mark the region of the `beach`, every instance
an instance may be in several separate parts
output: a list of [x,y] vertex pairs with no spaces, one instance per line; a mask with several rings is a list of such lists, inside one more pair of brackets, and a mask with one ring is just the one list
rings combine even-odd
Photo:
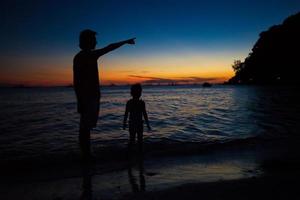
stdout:
[[299,137],[292,140],[286,139],[262,142],[254,140],[246,144],[236,143],[228,144],[184,155],[157,156],[146,154],[142,165],[136,159],[130,166],[126,160],[120,162],[95,160],[92,164],[71,163],[66,166],[50,165],[37,169],[33,166],[25,170],[20,166],[12,170],[1,171],[1,199],[182,199],[186,198],[193,199],[203,198],[208,199],[286,199],[297,193],[297,183],[299,179],[299,169],[300,165],[299,158]]

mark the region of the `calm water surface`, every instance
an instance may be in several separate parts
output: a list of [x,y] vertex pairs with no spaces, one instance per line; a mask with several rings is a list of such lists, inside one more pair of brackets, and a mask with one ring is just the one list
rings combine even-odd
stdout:
[[[204,88],[200,86],[161,86],[159,87],[144,87],[142,99],[146,102],[150,123],[153,129],[150,133],[145,130],[145,143],[150,146],[154,144],[166,144],[164,148],[168,148],[167,144],[200,143],[198,144],[221,143],[238,139],[246,139],[254,137],[263,138],[288,137],[297,135],[300,128],[299,88],[291,87],[266,87],[244,86],[216,86],[209,88]],[[35,157],[41,157],[45,155],[67,155],[73,153],[78,153],[78,125],[79,117],[76,111],[76,99],[72,88],[0,88],[0,95],[0,158],[5,161],[11,159],[25,159]],[[130,96],[129,87],[108,87],[102,89],[101,107],[98,125],[92,132],[92,143],[94,149],[125,147],[129,132],[121,130],[125,105]]]

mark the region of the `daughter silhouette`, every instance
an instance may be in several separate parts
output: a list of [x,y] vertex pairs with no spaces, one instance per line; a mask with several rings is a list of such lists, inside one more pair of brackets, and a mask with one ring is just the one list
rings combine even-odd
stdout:
[[148,128],[148,130],[151,130],[149,123],[146,109],[144,101],[140,99],[142,93],[142,89],[141,84],[135,84],[131,86],[131,93],[132,99],[128,100],[126,106],[125,114],[124,115],[123,128],[125,131],[128,115],[129,112],[129,145],[128,143],[129,154],[131,154],[134,143],[135,145],[135,139],[137,134],[137,137],[139,153],[143,153],[143,116]]

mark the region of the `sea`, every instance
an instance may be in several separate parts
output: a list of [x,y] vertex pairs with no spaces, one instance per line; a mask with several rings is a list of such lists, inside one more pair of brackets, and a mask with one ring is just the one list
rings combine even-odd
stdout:
[[[144,138],[145,148],[148,153],[155,152],[159,155],[175,149],[175,152],[187,151],[190,144],[197,147],[224,144],[234,141],[245,142],[254,138],[258,140],[266,140],[298,137],[300,128],[300,99],[298,86],[252,86],[214,85],[210,87],[203,87],[199,85],[181,86],[144,86],[141,98],[145,101],[150,123],[152,130],[148,131],[145,125],[144,132]],[[0,157],[1,163],[8,163],[12,161],[21,161],[51,159],[58,159],[62,160],[79,157],[80,153],[78,142],[79,116],[76,109],[76,98],[72,87],[33,87],[31,88],[0,88]],[[94,155],[117,159],[127,147],[128,137],[128,130],[123,130],[122,125],[126,103],[130,98],[130,86],[101,87],[100,112],[97,127],[91,131],[91,143]]]

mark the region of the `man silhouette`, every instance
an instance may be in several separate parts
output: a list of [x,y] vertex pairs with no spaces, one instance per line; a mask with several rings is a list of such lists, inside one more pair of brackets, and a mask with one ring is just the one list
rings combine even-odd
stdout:
[[74,56],[73,65],[73,82],[77,100],[77,110],[80,115],[79,141],[84,160],[85,159],[89,159],[90,155],[90,130],[96,126],[97,121],[99,112],[100,90],[99,83],[98,66],[97,61],[99,57],[107,53],[120,47],[125,44],[135,44],[134,38],[127,40],[111,44],[101,49],[95,49],[97,43],[96,38],[96,32],[88,29],[81,31],[79,39],[79,46],[82,50]]

